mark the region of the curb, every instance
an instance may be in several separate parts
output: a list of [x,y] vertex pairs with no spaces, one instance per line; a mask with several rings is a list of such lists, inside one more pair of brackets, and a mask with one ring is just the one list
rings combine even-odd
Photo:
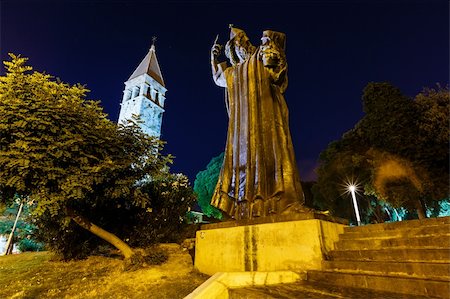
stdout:
[[183,299],[228,299],[229,297],[228,289],[235,288],[253,286],[262,286],[286,283],[291,283],[305,278],[298,273],[291,271],[274,271],[272,272],[218,272],[211,277]]

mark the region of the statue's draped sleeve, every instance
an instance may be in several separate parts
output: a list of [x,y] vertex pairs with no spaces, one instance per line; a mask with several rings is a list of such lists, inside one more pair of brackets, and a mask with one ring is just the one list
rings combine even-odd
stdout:
[[221,87],[227,87],[226,83],[225,70],[228,68],[226,62],[222,62],[222,63],[212,65],[212,73],[215,84]]

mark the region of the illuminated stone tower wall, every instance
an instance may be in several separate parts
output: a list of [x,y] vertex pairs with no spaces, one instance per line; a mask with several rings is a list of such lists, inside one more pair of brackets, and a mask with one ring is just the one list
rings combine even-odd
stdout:
[[142,122],[139,125],[146,134],[153,136],[159,139],[161,135],[162,118],[164,111],[165,94],[167,90],[164,83],[156,56],[154,44],[137,68],[126,82],[118,121],[119,123],[126,124],[128,120],[131,120],[133,115],[139,116]]

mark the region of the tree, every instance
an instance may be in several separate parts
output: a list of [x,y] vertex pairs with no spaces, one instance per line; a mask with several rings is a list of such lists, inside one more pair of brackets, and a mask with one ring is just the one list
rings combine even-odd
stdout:
[[219,219],[222,219],[222,213],[216,208],[210,205],[211,200],[218,180],[224,157],[223,151],[219,156],[213,157],[207,166],[205,170],[200,171],[197,175],[194,184],[194,190],[197,195],[199,205],[205,215]]
[[[96,202],[95,206],[80,202],[78,209],[87,219],[96,219],[96,224],[119,237],[133,247],[145,248],[161,242],[182,242],[188,234],[192,234],[192,227],[187,225],[184,217],[188,209],[196,199],[186,176],[181,174],[172,174],[166,171],[162,171],[141,183],[140,188],[143,193],[148,195],[149,201],[144,207],[132,204],[125,198],[109,201]],[[83,258],[95,252],[109,252],[108,246],[105,246],[105,242],[84,230],[73,222],[63,228],[58,225],[59,221],[54,217],[40,217],[36,223],[39,227],[38,234],[39,240],[43,241],[48,248],[57,253],[65,259]]]
[[345,133],[341,139],[332,143],[321,153],[318,183],[313,189],[316,201],[323,201],[326,206],[336,209],[341,188],[336,180],[357,175],[359,180],[364,182],[364,193],[369,196],[369,201],[386,201],[395,208],[402,207],[416,209],[420,218],[425,217],[425,204],[432,208],[440,200],[448,197],[446,185],[448,181],[448,102],[449,98],[448,89],[426,89],[413,100],[403,96],[399,89],[387,83],[369,83],[364,90],[363,99],[364,116],[353,129]]
[[129,223],[132,219],[136,219],[134,227],[138,228],[130,231],[130,239],[132,244],[149,244],[160,241],[171,242],[179,242],[183,241],[184,232],[186,221],[185,216],[187,212],[192,205],[196,198],[187,177],[181,173],[173,174],[166,172],[162,172],[154,176],[142,186],[142,192],[148,195],[151,199],[149,206],[145,211],[142,209],[136,213],[128,213],[127,215],[130,219],[125,222]]
[[[318,178],[317,183],[313,186],[312,190],[314,197],[314,205],[323,210],[328,210],[337,216],[349,219],[353,219],[355,224],[356,222],[350,195],[347,192],[349,184],[353,183],[358,185],[368,181],[371,176],[367,158],[363,154],[366,149],[361,145],[358,149],[352,147],[351,136],[347,134],[341,140],[333,142],[320,154],[320,164],[317,170]],[[369,201],[359,202],[359,206],[362,217],[369,218]]]
[[415,144],[421,149],[411,155],[410,159],[416,161],[419,166],[427,170],[432,178],[431,186],[428,186],[430,200],[449,198],[448,190],[449,174],[449,141],[450,131],[449,124],[450,96],[448,86],[444,88],[437,84],[437,88],[426,88],[415,97],[414,101],[418,108],[420,115],[418,129],[418,139]]
[[83,214],[83,208],[106,204],[113,205],[118,201],[125,200],[130,205],[145,207],[150,203],[149,195],[141,191],[140,183],[153,174],[160,172],[172,158],[159,155],[162,146],[161,142],[142,133],[138,127],[133,125],[120,127],[108,120],[98,102],[85,99],[88,89],[78,84],[71,86],[40,72],[31,72],[32,68],[26,65],[27,59],[10,54],[12,60],[4,63],[6,67],[6,75],[0,77],[0,163],[0,193],[2,202],[6,202],[16,194],[35,203],[34,217],[49,217],[56,220],[62,225],[67,226],[70,220],[118,248],[125,258],[130,259],[135,253],[131,247],[118,237],[95,224],[95,219],[88,219]]
[[[404,206],[410,209],[416,209],[420,219],[425,217],[426,206],[433,207],[441,200],[448,197],[448,159],[449,131],[448,127],[449,119],[449,95],[448,88],[442,88],[438,85],[437,89],[426,88],[413,99],[409,99],[402,95],[398,89],[386,83],[370,84],[365,89],[363,99],[366,115],[356,126],[357,135],[363,136],[362,141],[370,145],[374,150],[369,153],[374,167],[374,181],[380,181],[380,177],[384,177],[384,188],[378,184],[374,185],[380,198],[386,200],[395,207]],[[389,166],[391,175],[382,175],[384,168]],[[397,172],[399,176],[393,176],[392,172]]]

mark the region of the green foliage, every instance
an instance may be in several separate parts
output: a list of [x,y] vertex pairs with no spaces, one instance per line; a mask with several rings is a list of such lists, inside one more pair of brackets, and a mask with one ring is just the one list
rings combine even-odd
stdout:
[[142,185],[142,192],[148,195],[151,200],[149,207],[129,214],[127,224],[134,219],[136,222],[135,228],[129,233],[130,244],[134,245],[146,246],[158,242],[180,242],[183,240],[184,232],[187,227],[185,216],[188,210],[196,200],[192,189],[186,176],[182,174],[162,173],[153,177]]
[[[29,212],[28,205],[25,204],[22,211],[21,215],[18,220],[16,226],[14,233],[14,242],[17,244],[20,251],[42,251],[45,245],[35,240],[36,236],[36,227],[29,218]],[[6,207],[3,213],[3,217],[0,217],[0,235],[8,235],[10,234],[15,221],[16,215],[19,209],[19,205],[16,201],[11,205]]]
[[[351,209],[347,202],[348,195],[343,195],[345,182],[349,179],[356,178],[362,183],[367,204],[359,206],[369,220],[378,211],[385,209],[385,201],[394,207],[405,207],[410,210],[416,210],[422,202],[433,208],[437,201],[448,196],[449,167],[448,162],[449,128],[449,97],[448,88],[426,89],[412,100],[402,95],[398,89],[387,83],[369,83],[363,92],[363,104],[365,115],[352,130],[345,133],[340,140],[331,143],[320,155],[320,165],[318,169],[318,182],[313,188],[315,204],[332,211],[343,218],[351,217]],[[384,218],[379,212],[377,221]]]
[[5,63],[7,69],[6,76],[0,77],[0,112],[3,116],[0,120],[0,189],[3,194],[16,193],[23,197],[27,196],[36,202],[35,215],[41,215],[48,211],[53,216],[65,212],[66,207],[75,208],[78,201],[92,200],[92,205],[99,201],[127,197],[135,205],[147,205],[148,197],[137,191],[133,183],[162,168],[171,159],[155,154],[156,149],[161,147],[160,143],[153,138],[144,135],[137,127],[129,126],[120,128],[107,119],[98,102],[84,99],[88,90],[78,84],[73,86],[57,81],[53,81],[51,76],[37,72],[29,73],[32,68],[25,65],[26,59],[11,54],[12,61]]
[[[163,142],[146,135],[132,122],[126,126],[119,126],[108,119],[98,102],[86,99],[87,89],[80,85],[69,85],[40,72],[31,72],[32,68],[26,65],[27,59],[10,54],[12,60],[5,62],[6,76],[0,76],[0,156],[0,199],[3,204],[10,201],[15,194],[32,202],[34,207],[32,215],[40,229],[41,239],[49,243],[50,248],[60,252],[67,253],[67,246],[91,248],[96,247],[86,233],[74,228],[69,218],[75,215],[80,215],[99,225],[110,224],[114,232],[123,227],[110,219],[108,213],[116,211],[110,215],[120,214],[124,211],[144,210],[151,209],[157,200],[144,190],[140,183],[158,176],[171,160],[171,156],[161,156]],[[77,254],[67,254],[68,258],[77,256]],[[71,239],[68,232],[74,232]]]
[[34,240],[30,238],[31,239],[27,238],[21,240],[16,244],[18,245],[18,249],[22,252],[31,251],[43,251],[44,249],[44,245],[41,243]]
[[61,225],[65,220],[59,216],[52,216],[47,212],[36,219],[35,223],[37,227],[35,237],[37,241],[45,243],[47,249],[55,253],[63,260],[82,259],[86,258],[100,246],[108,246],[106,242],[95,236],[71,221],[64,225]]
[[[180,242],[185,238],[185,234],[189,227],[186,223],[184,216],[195,199],[192,189],[186,176],[181,174],[171,174],[167,172],[162,172],[141,182],[138,190],[146,195],[150,200],[144,207],[131,204],[125,199],[117,199],[113,205],[108,202],[100,202],[94,206],[83,203],[79,204],[77,210],[90,219],[96,219],[96,224],[120,237],[133,247],[145,247],[160,242]],[[44,242],[53,251],[59,254],[65,260],[85,258],[100,247],[108,246],[106,242],[96,237],[72,222],[63,227],[59,225],[65,219],[58,219],[47,213],[36,222],[39,228],[38,233],[38,239]]]
[[[1,235],[10,234],[11,232],[12,227],[14,222],[15,221],[11,219],[8,219],[0,221],[0,233]],[[23,225],[23,221],[18,221],[18,226],[22,226]]]
[[218,180],[224,157],[224,153],[221,153],[220,155],[211,159],[207,166],[205,170],[201,171],[197,174],[196,179],[194,183],[194,190],[197,196],[198,203],[204,214],[210,217],[213,217],[217,219],[222,219],[222,213],[216,208],[210,205],[211,200]]
[[446,216],[450,216],[450,199],[448,198],[441,201],[440,200],[439,207],[439,211],[437,215],[437,216],[442,217]]
[[449,143],[450,129],[449,125],[450,97],[448,86],[444,89],[438,85],[436,89],[426,88],[415,97],[414,101],[418,108],[420,115],[418,123],[418,138],[415,143],[417,147],[416,151],[407,156],[421,167],[428,173],[430,180],[427,187],[430,192],[426,195],[433,200],[449,198],[448,182],[449,184]]
[[[35,228],[35,226],[23,220],[18,220],[14,234],[15,238],[19,240],[25,238],[30,237],[34,234]],[[0,234],[10,234],[14,223],[14,219],[8,219],[0,221]]]
[[359,142],[377,150],[401,156],[415,150],[415,142],[417,138],[417,117],[420,115],[413,101],[402,94],[399,89],[388,83],[369,83],[365,88],[362,98],[363,104],[363,109],[366,114],[358,123],[355,127],[354,132]]
[[[23,252],[26,251],[42,251],[44,247],[43,243],[36,241],[36,227],[33,225],[23,220],[19,220],[17,223],[16,229],[14,233],[14,243],[18,244],[18,249]],[[0,235],[9,235],[14,223],[14,219],[8,219],[4,220],[0,220]]]
[[[352,183],[361,184],[369,179],[371,175],[368,165],[369,162],[366,157],[359,153],[364,151],[364,147],[359,145],[359,152],[354,149],[352,143],[353,136],[347,134],[342,140],[331,143],[326,150],[321,153],[320,157],[321,163],[319,168],[317,169],[318,177],[317,183],[313,186],[312,190],[314,197],[314,205],[323,210],[328,210],[337,216],[348,219],[352,219],[356,222],[350,195],[348,192],[348,188],[347,184]],[[361,210],[366,211],[368,207],[368,202],[364,201],[359,201]]]

